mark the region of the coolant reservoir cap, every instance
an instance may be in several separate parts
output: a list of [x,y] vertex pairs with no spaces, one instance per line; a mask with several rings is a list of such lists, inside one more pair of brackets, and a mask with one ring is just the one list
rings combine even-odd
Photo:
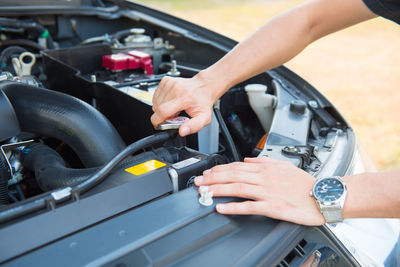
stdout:
[[182,123],[186,121],[190,119],[189,118],[184,116],[180,116],[176,117],[173,117],[169,119],[168,119],[164,122],[171,123],[178,123],[182,124],[184,124]]
[[189,118],[184,116],[179,116],[175,117],[172,117],[166,120],[157,127],[158,130],[164,130],[179,129],[179,128],[185,121],[189,120]]
[[263,84],[249,84],[244,87],[244,88],[246,92],[266,92],[267,90],[267,86]]

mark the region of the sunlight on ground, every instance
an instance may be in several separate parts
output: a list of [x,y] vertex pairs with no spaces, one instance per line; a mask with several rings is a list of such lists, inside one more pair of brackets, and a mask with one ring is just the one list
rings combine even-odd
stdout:
[[[380,18],[363,23],[321,39],[308,47],[299,55],[290,61],[286,65],[309,82],[324,94],[338,109],[352,125],[365,149],[376,164],[379,169],[400,168],[400,55],[400,27],[396,24]],[[304,1],[296,0],[271,0],[267,1],[253,0],[233,0],[229,1],[217,0],[190,1],[178,0],[165,1],[157,0],[143,0],[138,1],[208,28],[239,41],[245,37],[272,16]]]

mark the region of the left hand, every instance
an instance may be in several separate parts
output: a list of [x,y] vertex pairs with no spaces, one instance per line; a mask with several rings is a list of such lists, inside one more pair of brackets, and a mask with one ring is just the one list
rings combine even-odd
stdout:
[[226,196],[244,198],[249,200],[241,202],[222,204],[217,204],[216,208],[218,213],[225,214],[248,214],[261,215],[277,219],[288,221],[299,224],[316,226],[324,224],[325,220],[318,208],[314,198],[310,197],[309,193],[312,189],[316,179],[304,171],[294,166],[290,163],[265,157],[259,158],[245,158],[244,162],[236,162],[228,164],[215,166],[209,170],[204,171],[203,176],[198,176],[195,180],[196,186],[208,186],[208,192],[212,191],[214,196]]

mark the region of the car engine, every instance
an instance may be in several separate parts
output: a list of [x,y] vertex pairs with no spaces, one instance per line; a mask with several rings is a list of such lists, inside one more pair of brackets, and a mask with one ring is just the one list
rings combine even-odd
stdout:
[[[15,203],[59,189],[76,187],[97,173],[131,143],[134,143],[155,133],[149,119],[151,113],[151,97],[163,76],[182,76],[173,57],[174,46],[161,38],[153,38],[145,34],[145,28],[132,28],[101,36],[89,38],[72,47],[55,47],[55,43],[41,24],[22,20],[2,18],[0,23],[4,26],[19,28],[24,34],[32,28],[37,31],[38,42],[28,39],[15,39],[5,35],[7,46],[1,50],[2,73],[1,90],[2,126],[1,133],[2,169],[1,184],[1,204],[6,206]],[[176,131],[171,130],[161,141],[150,142],[125,158],[107,172],[103,182],[90,191],[90,195],[133,180],[137,177],[151,172],[150,177],[166,180],[161,184],[152,178],[146,178],[146,182],[156,187],[164,187],[161,194],[167,194],[193,185],[193,178],[212,166],[229,161],[229,156],[221,152],[217,144],[214,153],[204,153],[199,151],[198,140],[186,140],[177,136]],[[169,169],[161,173],[155,169],[168,165]]]

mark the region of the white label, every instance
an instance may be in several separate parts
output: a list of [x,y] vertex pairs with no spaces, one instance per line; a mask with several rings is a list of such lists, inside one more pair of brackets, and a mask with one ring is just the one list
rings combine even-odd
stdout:
[[176,169],[180,169],[191,165],[200,161],[200,159],[198,158],[193,157],[188,159],[187,159],[180,162],[178,162],[172,165],[172,167]]
[[51,196],[52,196],[54,200],[58,200],[63,198],[69,196],[72,189],[71,187],[69,187],[56,191],[52,193],[51,192]]

